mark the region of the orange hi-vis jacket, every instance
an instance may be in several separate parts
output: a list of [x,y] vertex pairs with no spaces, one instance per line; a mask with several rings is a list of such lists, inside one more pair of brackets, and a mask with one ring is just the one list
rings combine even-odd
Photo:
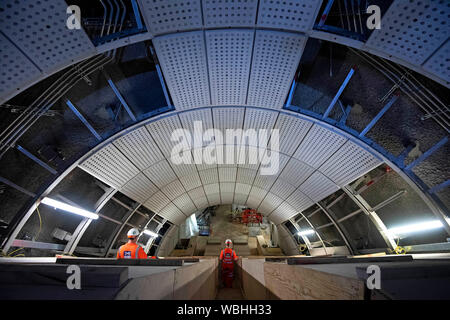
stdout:
[[220,260],[221,260],[223,264],[230,265],[232,265],[234,260],[237,260],[238,258],[234,250],[230,248],[226,248],[222,250],[220,254]]
[[126,244],[121,246],[118,251],[117,254],[117,259],[147,259],[147,255],[143,249],[142,247],[135,243],[128,243]]

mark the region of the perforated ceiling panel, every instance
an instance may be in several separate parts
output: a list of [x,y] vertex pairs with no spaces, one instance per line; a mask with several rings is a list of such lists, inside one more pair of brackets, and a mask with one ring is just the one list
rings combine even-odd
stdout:
[[202,25],[202,17],[200,0],[138,0],[148,29],[154,35],[165,33],[175,32],[184,30],[200,28]]
[[164,187],[160,190],[171,200],[172,200],[178,197],[182,194],[185,193],[185,189],[184,188],[179,180],[175,180]]
[[183,212],[179,209],[172,203],[169,203],[166,207],[162,209],[159,213],[160,216],[168,220],[173,222],[174,224],[179,225],[185,220],[187,216],[183,214]]
[[312,122],[294,117],[283,114],[280,114],[274,128],[279,130],[279,137],[280,151],[288,155],[292,155],[294,153],[312,125]]
[[19,89],[29,81],[38,78],[40,73],[39,69],[6,38],[0,32],[0,55],[1,59],[0,82],[0,97],[9,96]]
[[161,188],[168,184],[177,178],[167,160],[163,160],[161,161],[145,170],[144,169],[144,173],[157,187]]
[[203,8],[203,14],[205,22],[205,26],[210,27],[229,27],[250,26],[254,26],[256,19],[256,13],[258,4],[258,0],[202,0]]
[[287,1],[279,0],[260,0],[258,18],[257,22],[258,26],[269,27],[279,29],[285,29],[299,31],[306,31],[311,30],[321,4],[323,0],[291,0]]
[[337,152],[319,168],[320,171],[331,179],[340,186],[343,186],[349,183],[373,169],[382,163],[381,161],[365,150],[351,141],[347,141]]
[[[94,54],[95,48],[83,30],[79,30],[75,29],[71,30],[67,28],[66,23],[67,16],[66,11],[68,5],[63,1],[36,1],[14,0],[2,0],[0,3],[0,23],[2,32],[43,71],[51,71],[71,64]],[[16,26],[20,23],[20,27]]]
[[[190,132],[193,145],[194,148],[206,146],[210,143],[207,141],[203,141],[203,135],[204,131],[214,128],[212,118],[212,112],[210,108],[204,109],[195,110],[188,112],[184,112],[179,115],[182,125],[186,129]],[[199,129],[195,130],[195,123],[197,123],[198,128]],[[200,142],[198,146],[195,145],[196,141]]]
[[441,78],[450,83],[450,40],[447,40],[447,42],[429,58],[423,66],[424,69],[439,76]]
[[196,172],[190,175],[180,177],[180,181],[186,190],[188,190],[188,191],[196,188],[203,185],[202,184],[198,172]]
[[146,202],[150,197],[158,191],[158,189],[144,174],[140,173],[129,181],[120,191],[132,199],[134,199],[142,203]]
[[[179,145],[180,142],[182,142],[181,138],[176,135],[172,138],[172,134],[178,129],[183,129],[179,119],[178,117],[167,117],[157,121],[153,122],[147,125],[149,131],[165,157],[170,158],[172,152],[175,146]],[[189,148],[190,144],[185,135],[182,133],[182,137],[186,143],[184,147]],[[181,134],[183,130],[179,131]]]
[[101,149],[81,164],[80,163],[79,167],[110,186],[119,189],[132,178],[140,172],[114,145],[110,144]]
[[283,202],[274,210],[270,216],[270,219],[276,224],[278,224],[283,222],[291,218],[297,214],[298,214],[298,211],[286,202]]
[[146,207],[155,212],[159,214],[162,209],[170,203],[170,199],[160,191],[158,191],[158,192],[151,196],[144,204]]
[[274,210],[284,201],[273,193],[269,192],[261,203],[259,207],[258,206],[258,211],[265,215],[270,215],[272,212]]
[[251,59],[254,34],[254,30],[241,30],[222,30],[206,31],[206,41],[210,82],[211,96],[212,105],[243,105],[246,101],[247,90]]
[[315,168],[319,168],[330,156],[344,144],[347,139],[319,125],[315,124],[308,133],[294,154],[293,157]]
[[304,36],[282,32],[257,30],[255,39],[254,50],[247,101],[247,105],[279,109],[283,107],[285,101],[301,57],[306,40]]
[[287,202],[294,208],[299,212],[304,210],[314,204],[314,202],[304,194],[301,190],[297,189],[288,197]]
[[194,212],[197,211],[197,208],[187,193],[185,193],[173,200],[173,202],[185,215],[189,215]]
[[420,65],[447,40],[450,29],[448,24],[450,12],[449,1],[427,0],[429,1],[417,0],[411,0],[409,1],[394,1],[382,18],[382,24],[381,29],[375,29],[366,43],[366,47],[381,51],[386,54],[395,56],[416,65]]
[[[244,116],[245,108],[233,108],[213,108],[212,111],[213,111],[214,127],[217,129],[223,130],[235,128],[242,128]],[[223,132],[223,133],[225,137],[225,132]]]
[[145,127],[142,127],[133,131],[122,137],[114,141],[113,144],[124,154],[141,170],[143,170],[163,159],[164,157],[148,131]]
[[303,183],[315,170],[315,169],[302,162],[295,159],[292,157],[284,168],[280,175],[280,178],[289,183],[297,187]]
[[340,188],[329,179],[322,174],[316,170],[298,189],[311,199],[316,202],[321,200],[335,192]]
[[210,105],[210,96],[205,44],[203,31],[190,32],[161,36],[153,39],[154,46],[159,60],[173,101],[176,108],[180,110],[203,106]]

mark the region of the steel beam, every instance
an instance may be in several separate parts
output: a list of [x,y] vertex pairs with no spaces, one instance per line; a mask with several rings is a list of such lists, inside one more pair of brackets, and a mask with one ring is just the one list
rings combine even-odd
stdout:
[[447,187],[450,187],[450,180],[446,180],[446,181],[429,189],[429,193],[433,194],[440,191],[441,190]]
[[58,173],[57,171],[41,160],[35,156],[27,150],[21,146],[20,145],[16,145],[17,150],[18,150],[25,155],[38,164],[51,173],[55,175]]
[[131,109],[127,103],[118,89],[110,78],[108,76],[107,81],[108,83],[123,106],[132,120],[132,121],[136,122],[137,120]]
[[342,84],[340,88],[330,104],[322,117],[322,119],[324,119],[328,117],[328,116],[331,112],[334,106],[337,102],[344,90],[349,82],[351,78],[354,73],[354,69],[352,68],[349,72],[346,78]]
[[397,246],[397,245],[393,237],[388,232],[386,227],[382,221],[376,213],[364,199],[361,195],[354,191],[351,186],[347,185],[342,188],[345,193],[351,198],[370,219],[380,233],[389,248],[394,250]]
[[97,140],[101,141],[102,139],[101,137],[87,120],[77,109],[70,100],[69,101],[67,98],[66,103],[68,106],[82,122],[90,131],[96,138]]
[[344,226],[342,226],[337,218],[334,213],[323,204],[321,202],[317,202],[317,204],[322,210],[335,227],[340,235],[341,237],[344,241],[350,253],[353,255],[357,252],[356,247],[352,241],[350,240],[351,238],[349,233]]
[[131,0],[133,10],[137,26],[138,29],[143,29],[143,25],[142,22],[138,5],[136,1],[137,0]]
[[[311,243],[310,242],[308,238],[304,235],[299,235],[302,239],[306,246],[307,246],[308,250],[312,249]],[[300,230],[300,228],[295,220],[291,218],[289,221],[291,222],[297,231],[297,234]],[[290,232],[288,229],[288,234],[290,234]],[[294,240],[296,241],[295,238]]]
[[391,107],[395,102],[398,98],[398,95],[394,95],[391,99],[382,109],[372,120],[366,127],[359,135],[359,137],[363,137],[378,121]]
[[31,197],[35,197],[37,195],[23,188],[12,182],[7,179],[0,176],[0,182],[5,184],[27,195]]
[[334,0],[328,0],[328,2],[321,16],[321,18],[318,24],[319,27],[322,27],[324,25],[330,11],[334,2]]
[[432,147],[429,149],[414,161],[407,166],[404,169],[408,171],[419,164],[430,156],[436,151],[448,142],[448,136],[446,136],[437,143]]
[[285,105],[286,108],[290,107],[293,97],[294,91],[295,91],[296,83],[295,78],[294,77],[291,87],[291,89],[290,89],[287,101]]

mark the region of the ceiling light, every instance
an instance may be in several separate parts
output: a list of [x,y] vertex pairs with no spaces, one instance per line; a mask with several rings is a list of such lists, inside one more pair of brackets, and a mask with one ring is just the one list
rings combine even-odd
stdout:
[[82,209],[68,204],[63,202],[58,201],[47,197],[46,197],[42,199],[41,203],[43,203],[49,206],[56,208],[79,215],[92,219],[98,219],[99,216],[96,214]]
[[387,230],[394,238],[399,238],[399,235],[429,230],[435,229],[443,227],[443,225],[441,221],[437,220],[432,220],[434,221],[429,221],[420,223],[412,224],[404,226],[399,227],[391,228]]
[[297,233],[299,236],[304,236],[314,234],[315,232],[314,230],[310,229],[306,230],[300,231]]
[[154,232],[147,229],[146,228],[143,232],[148,235],[155,238],[159,236],[158,234]]

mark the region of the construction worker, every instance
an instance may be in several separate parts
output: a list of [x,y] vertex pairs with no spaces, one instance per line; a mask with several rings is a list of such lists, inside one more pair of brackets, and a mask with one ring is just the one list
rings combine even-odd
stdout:
[[147,255],[143,249],[142,247],[137,244],[137,239],[139,235],[140,234],[138,229],[137,228],[133,228],[128,231],[127,236],[129,240],[128,241],[128,242],[120,247],[117,253],[117,259],[147,259]]
[[221,251],[220,255],[220,259],[222,267],[222,280],[225,286],[225,287],[230,288],[232,287],[234,272],[234,261],[238,260],[238,257],[235,252],[231,247],[232,245],[232,241],[228,238],[225,242],[226,247]]

